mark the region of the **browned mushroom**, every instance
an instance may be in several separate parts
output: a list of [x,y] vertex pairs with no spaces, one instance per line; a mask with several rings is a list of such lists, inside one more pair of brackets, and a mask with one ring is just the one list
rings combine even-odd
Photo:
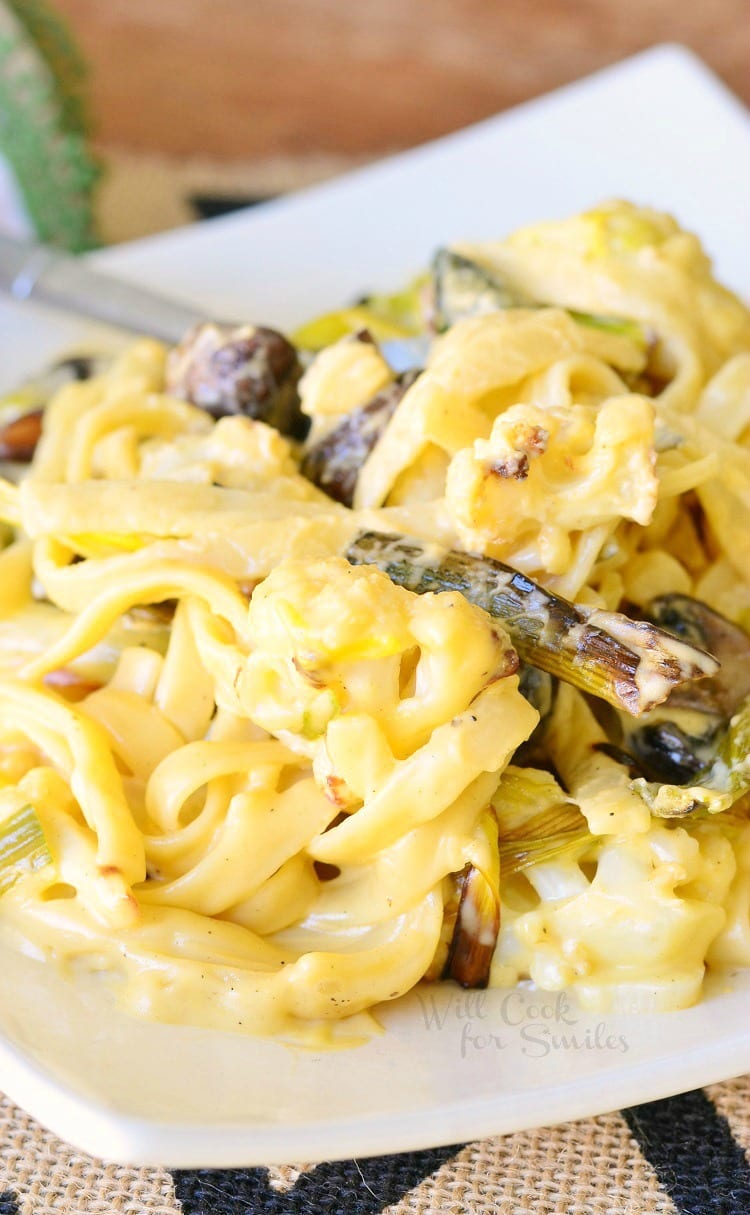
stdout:
[[[687,595],[674,593],[661,596],[651,602],[644,613],[647,619],[689,644],[708,648],[720,664],[718,671],[701,680],[675,687],[666,701],[637,724],[619,715],[623,747],[647,781],[678,786],[698,784],[722,789],[733,770],[737,789],[742,748],[741,740],[747,734],[747,706],[750,701],[750,636],[741,628],[702,602]],[[738,711],[742,721],[734,719]]]
[[208,323],[195,327],[169,355],[167,367],[167,391],[198,406],[217,418],[237,414],[262,421],[295,438],[304,438],[309,422],[301,411],[297,385],[303,371],[295,347],[279,332],[263,326],[244,325],[236,327]]
[[750,693],[750,637],[746,631],[704,603],[687,595],[674,593],[663,595],[651,601],[644,614],[646,618],[676,636],[713,654],[720,664],[718,672],[698,682],[673,690],[668,702],[671,707],[689,708],[721,713],[725,717],[731,716]]
[[29,463],[32,459],[42,431],[43,411],[41,407],[19,415],[0,428],[0,460],[17,463]]
[[348,506],[352,506],[359,471],[382,434],[407,390],[417,377],[418,372],[412,371],[403,374],[373,397],[368,403],[346,415],[336,428],[308,450],[301,465],[302,474],[332,498]]
[[[110,360],[102,356],[83,354],[73,354],[57,361],[32,380],[28,381],[4,399],[3,404],[14,415],[0,427],[0,461],[20,464],[29,463],[33,458],[37,444],[41,436],[44,408],[53,396],[64,386],[72,381],[84,381],[104,370]],[[16,412],[15,407],[22,402],[22,412]]]

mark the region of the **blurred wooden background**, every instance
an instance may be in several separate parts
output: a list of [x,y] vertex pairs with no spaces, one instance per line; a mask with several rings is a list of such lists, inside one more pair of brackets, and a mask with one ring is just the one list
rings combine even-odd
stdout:
[[131,239],[176,226],[236,204],[301,187],[366,161],[447,133],[610,64],[652,44],[671,40],[689,45],[738,93],[750,102],[750,25],[747,0],[52,0],[69,21],[90,64],[93,110],[105,171],[97,196],[97,226],[105,243]]
[[357,0],[55,0],[72,25],[92,66],[92,86],[100,140],[104,145],[183,157],[199,155],[227,161],[306,156],[370,157],[413,144],[457,128],[602,67],[657,41],[680,41],[695,49],[744,99],[750,101],[750,19],[746,0]]

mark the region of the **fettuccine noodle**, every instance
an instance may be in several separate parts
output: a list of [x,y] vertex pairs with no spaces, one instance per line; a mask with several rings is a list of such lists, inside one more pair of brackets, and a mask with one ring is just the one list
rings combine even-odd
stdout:
[[[0,827],[31,806],[44,834],[45,862],[20,871],[0,899],[0,920],[44,960],[115,975],[118,998],[138,1016],[298,1038],[400,996],[424,978],[457,975],[455,924],[488,959],[483,981],[507,986],[529,977],[545,990],[571,989],[589,1007],[679,1008],[698,1000],[707,966],[750,966],[750,839],[745,752],[735,757],[729,794],[699,773],[690,781],[649,781],[628,763],[641,736],[607,718],[579,688],[555,679],[548,705],[530,695],[504,624],[454,590],[417,595],[373,565],[352,565],[344,556],[354,536],[369,529],[502,561],[555,593],[589,608],[646,613],[657,596],[693,596],[745,630],[750,622],[750,313],[714,280],[698,241],[656,212],[617,203],[573,219],[527,229],[498,244],[456,247],[456,254],[502,280],[517,302],[473,310],[447,326],[359,467],[351,507],[335,500],[299,471],[302,455],[398,378],[378,344],[347,336],[322,348],[300,382],[302,408],[313,423],[305,450],[262,421],[240,415],[220,417],[172,393],[167,350],[141,340],[98,377],[64,387],[45,408],[42,439],[18,484],[0,480],[0,514],[8,541],[0,551]],[[478,874],[485,895],[471,910],[469,882]],[[683,707],[682,737],[699,729]],[[651,724],[665,721],[668,705],[647,715]]]

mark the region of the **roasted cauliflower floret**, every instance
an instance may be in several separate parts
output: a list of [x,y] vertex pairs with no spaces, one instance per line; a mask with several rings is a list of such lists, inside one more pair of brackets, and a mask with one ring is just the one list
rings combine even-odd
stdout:
[[570,533],[623,517],[644,524],[649,523],[657,500],[658,486],[655,469],[653,405],[642,396],[630,395],[607,400],[599,409],[576,404],[564,410],[523,405],[512,406],[495,420],[489,439],[479,439],[455,455],[447,472],[446,499],[464,546],[501,556],[525,540],[537,542],[549,573],[562,573],[570,558]]
[[377,346],[365,331],[345,337],[319,352],[304,375],[299,386],[303,411],[313,420],[313,428],[310,441],[316,441],[344,415],[363,405],[393,381],[394,374]]
[[217,421],[205,435],[183,434],[168,440],[153,438],[141,446],[139,476],[152,480],[186,480],[235,488],[245,488],[253,476],[267,481],[277,477],[295,475],[298,467],[292,457],[290,443],[274,428],[260,421],[238,416],[226,416]]
[[257,723],[271,730],[284,729],[312,739],[321,735],[330,721],[339,714],[367,714],[377,721],[395,755],[407,754],[426,741],[434,727],[461,713],[492,680],[515,673],[519,663],[503,628],[457,593],[418,596],[393,584],[383,572],[371,566],[353,566],[341,558],[314,563],[284,562],[256,590],[249,609],[249,627],[256,649],[249,659],[243,681],[243,695],[254,704]]
[[[492,780],[535,726],[539,716],[518,690],[518,658],[498,623],[456,593],[416,595],[395,585],[380,570],[334,558],[314,564],[283,562],[256,590],[249,609],[250,634],[256,647],[241,670],[235,690],[253,721],[311,755],[316,782],[337,806],[353,815],[310,846],[313,857],[336,864],[354,863],[402,835],[409,826],[437,817],[480,780]],[[475,792],[480,810],[485,795],[484,784]]]

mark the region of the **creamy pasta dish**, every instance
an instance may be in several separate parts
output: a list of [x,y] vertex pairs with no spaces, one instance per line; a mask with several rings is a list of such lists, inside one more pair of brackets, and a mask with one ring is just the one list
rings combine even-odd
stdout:
[[16,946],[70,974],[103,972],[121,1004],[138,1016],[297,1039],[357,1025],[357,1016],[427,980],[506,987],[531,979],[542,991],[570,990],[585,1008],[671,1010],[699,1000],[706,970],[750,966],[750,312],[715,280],[699,241],[668,216],[620,202],[563,221],[538,224],[497,243],[447,246],[409,288],[320,317],[289,338],[263,326],[202,326],[171,351],[145,338],[108,362],[70,361],[54,393],[42,382],[5,398],[0,416],[0,926]]

